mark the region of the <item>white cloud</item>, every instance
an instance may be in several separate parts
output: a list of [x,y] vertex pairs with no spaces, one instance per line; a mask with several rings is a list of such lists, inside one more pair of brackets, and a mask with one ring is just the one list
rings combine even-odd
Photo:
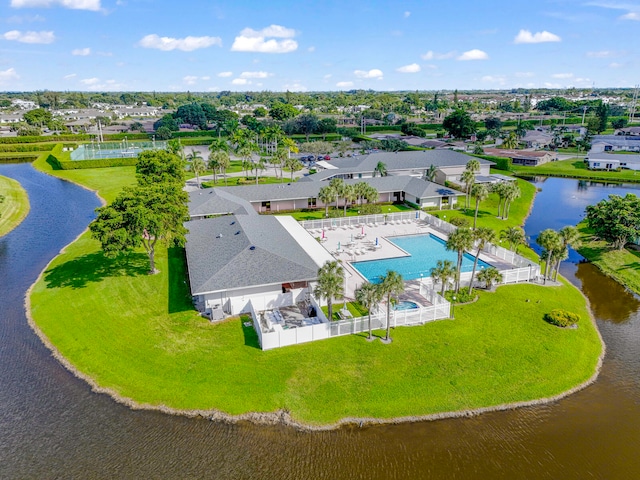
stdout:
[[457,60],[463,61],[480,60],[485,60],[489,58],[488,54],[481,50],[477,49],[473,49],[463,53],[463,54],[457,57]]
[[621,20],[625,20],[640,21],[640,13],[636,12],[630,12],[626,14],[625,14],[620,17]]
[[339,88],[349,88],[353,87],[354,83],[350,81],[340,81],[342,82],[337,82],[336,85]]
[[615,62],[613,62],[609,64],[609,68],[620,68],[624,66],[624,64]]
[[37,22],[44,22],[45,18],[39,15],[29,15],[19,16],[15,15],[7,18],[6,21],[7,23],[14,24],[30,23]]
[[224,71],[226,72],[221,72],[216,75],[219,77],[229,77],[233,75],[233,72],[229,71]]
[[545,31],[533,33],[528,30],[521,29],[518,34],[514,39],[514,44],[531,44],[551,42],[561,42],[561,37],[545,30]]
[[1,38],[12,41],[17,41],[22,43],[37,44],[49,44],[55,42],[55,34],[51,31],[42,31],[38,32],[32,31],[22,32],[17,30],[13,30],[3,34]]
[[250,81],[244,78],[236,78],[231,81],[231,83],[234,85],[246,85],[251,83]]
[[308,90],[307,87],[297,82],[296,82],[292,84],[285,84],[282,88],[283,91],[290,91],[305,92]]
[[456,55],[455,51],[453,51],[445,53],[438,53],[431,51],[429,51],[424,54],[420,57],[424,60],[440,60],[452,58]]
[[556,89],[562,88],[562,85],[557,83],[545,82],[544,85],[545,88]]
[[403,15],[405,17],[403,18],[407,18],[410,17],[411,13],[410,11],[405,11]]
[[482,82],[492,83],[500,85],[505,85],[506,83],[506,77],[503,75],[486,75],[481,78]]
[[205,48],[215,45],[221,46],[222,42],[220,37],[202,36],[200,37],[188,36],[184,38],[160,37],[154,34],[144,36],[139,42],[140,47],[158,49],[164,51],[180,50],[183,51],[193,51],[198,49]]
[[326,74],[322,77],[326,80],[330,79],[332,76],[332,74]]
[[359,78],[381,78],[383,77],[383,73],[381,70],[377,69],[372,69],[368,71],[360,70],[356,70],[354,71],[354,75]]
[[20,77],[14,68],[10,68],[6,70],[3,70],[5,71],[0,70],[0,84],[2,84],[13,81],[18,80]]
[[72,73],[72,74],[65,75],[63,78],[66,80],[69,80],[74,78],[78,75],[76,73]]
[[199,77],[197,76],[188,75],[183,77],[183,82],[187,85],[193,85],[198,81]]
[[250,71],[246,72],[242,72],[240,75],[240,78],[266,78],[273,75],[273,74],[267,72],[261,71],[248,72]]
[[100,82],[99,78],[95,77],[91,77],[93,78],[89,78],[80,80],[80,84],[81,83],[84,85],[89,86],[98,84]]
[[87,56],[91,54],[91,49],[89,48],[82,48],[80,49],[75,49],[71,51],[72,55],[77,56]]
[[315,52],[315,48],[316,50],[315,46],[310,46],[310,48],[309,46],[307,50],[310,54],[311,53]]
[[515,75],[518,78],[529,78],[534,76],[534,73],[532,72],[516,72]]
[[[295,30],[277,25],[271,25],[261,30],[254,30],[250,28],[246,28],[241,31],[239,35],[235,37],[231,50],[235,51],[265,53],[290,53],[298,49],[298,43],[292,39],[295,35]],[[281,38],[284,40],[276,40],[276,38]]]
[[416,73],[421,71],[421,67],[417,63],[413,63],[413,64],[406,65],[398,68],[395,70],[401,73]]
[[615,52],[611,51],[591,51],[587,52],[587,57],[598,58],[608,58],[617,56],[619,55]]
[[552,78],[561,79],[566,79],[571,78],[573,77],[573,73],[559,73],[555,74],[552,74]]
[[101,0],[11,0],[10,7],[19,8],[31,8],[61,6],[70,9],[82,10],[99,11],[101,7]]

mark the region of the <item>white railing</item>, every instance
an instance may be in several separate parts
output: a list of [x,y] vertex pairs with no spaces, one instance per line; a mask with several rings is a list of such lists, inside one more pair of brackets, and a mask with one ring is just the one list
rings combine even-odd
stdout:
[[423,218],[425,213],[417,210],[415,211],[397,212],[384,214],[377,214],[347,217],[327,218],[315,220],[308,220],[299,222],[306,230],[320,229],[343,228],[341,227],[353,228],[370,225],[389,224],[393,224],[397,222],[406,223],[410,223]]
[[[262,350],[266,350],[339,336],[349,335],[369,331],[369,320],[368,316],[329,322],[284,330],[278,330],[271,332],[259,332]],[[392,310],[390,322],[391,327],[421,325],[428,322],[446,318],[450,318],[450,304],[445,300],[436,305],[407,310]],[[386,311],[382,308],[371,314],[371,328],[378,330],[386,328]],[[259,320],[257,323],[255,313],[252,308],[252,314],[254,318],[254,325],[259,325]],[[318,317],[322,314],[322,310],[318,310]]]

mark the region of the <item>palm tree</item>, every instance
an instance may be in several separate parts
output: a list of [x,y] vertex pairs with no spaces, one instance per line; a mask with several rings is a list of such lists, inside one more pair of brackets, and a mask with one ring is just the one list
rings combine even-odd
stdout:
[[230,159],[229,155],[227,151],[219,151],[214,154],[215,160],[216,158],[216,163],[220,172],[224,176],[225,182],[225,187],[227,184],[227,179],[226,172],[230,165]]
[[504,140],[502,145],[506,149],[516,149],[518,146],[518,138],[516,132],[513,131],[509,133],[509,134]]
[[387,325],[385,342],[391,342],[390,333],[390,322],[391,300],[401,294],[405,290],[404,282],[401,275],[394,271],[389,270],[385,276],[381,280],[379,287],[383,295],[386,296],[387,308]]
[[340,178],[335,178],[330,181],[329,185],[331,188],[335,198],[336,205],[335,206],[337,210],[339,203],[339,199],[343,194],[345,185],[344,181]]
[[213,175],[214,185],[217,183],[217,174],[219,166],[218,156],[218,152],[217,151],[215,152],[211,152],[209,155],[208,167],[212,170]]
[[490,289],[495,281],[497,283],[502,281],[503,277],[502,275],[495,267],[491,266],[490,268],[484,269],[479,272],[477,277],[478,281],[485,282],[485,289]]
[[536,239],[536,243],[544,249],[545,251],[542,256],[546,257],[546,261],[544,277],[545,279],[549,278],[550,273],[550,269],[555,253],[559,251],[563,248],[563,242],[558,232],[552,229],[546,229],[541,232]]
[[382,177],[387,176],[388,170],[387,172],[387,167],[385,163],[381,161],[379,161],[374,169],[374,175],[373,175],[375,178],[376,172]]
[[501,215],[501,211],[503,207],[503,202],[506,196],[507,183],[503,182],[500,182],[495,184],[491,187],[491,191],[499,196],[498,210],[497,215],[500,219]]
[[480,253],[487,243],[491,243],[495,242],[496,235],[493,229],[485,227],[481,227],[473,231],[474,236],[474,240],[477,241],[477,252],[475,256],[471,279],[470,281],[468,293],[471,295],[473,283],[478,262]]
[[477,218],[479,207],[480,202],[485,200],[489,195],[489,191],[485,184],[475,184],[471,189],[471,195],[475,197],[475,201],[476,201],[474,218],[473,229],[476,229]]
[[425,170],[424,174],[424,178],[426,181],[433,182],[435,181],[435,177],[437,172],[437,169],[435,165],[431,164],[427,170]]
[[293,182],[293,176],[294,172],[301,170],[303,167],[300,161],[296,158],[288,158],[286,161],[285,166],[291,173],[291,182]]
[[524,233],[522,229],[518,227],[510,227],[500,232],[500,238],[506,240],[509,244],[509,249],[517,253],[518,247],[523,244],[525,244],[526,238]]
[[557,275],[561,261],[568,257],[568,251],[569,247],[576,249],[581,245],[579,230],[574,226],[566,226],[559,231],[559,235],[562,243],[562,248],[556,256],[556,262],[554,280],[557,280]]
[[192,162],[196,159],[198,159],[203,160],[203,159],[199,151],[197,150],[192,150],[191,153],[187,154],[187,158],[186,156],[188,162]]
[[262,171],[266,170],[266,161],[263,156],[259,156],[258,161],[257,159],[254,163],[254,167],[256,174],[256,185],[260,184],[259,183],[259,172]]
[[198,188],[201,188],[200,179],[200,174],[206,170],[206,166],[203,159],[200,157],[195,157],[190,164],[190,169],[196,176]]
[[333,299],[340,300],[344,294],[344,271],[342,266],[338,260],[333,261],[328,261],[319,269],[315,294],[321,299],[326,297],[328,309],[328,317],[330,321],[333,320]]
[[382,290],[378,285],[371,283],[364,283],[356,292],[356,300],[362,304],[368,311],[368,325],[369,333],[368,340],[373,340],[371,322],[371,311],[381,300],[383,296]]
[[453,262],[449,260],[438,260],[436,266],[432,268],[430,273],[436,284],[438,281],[442,283],[441,296],[443,296],[446,289],[446,285],[449,283],[450,279],[455,277],[455,270]]
[[470,191],[475,182],[475,174],[472,170],[466,169],[464,170],[460,178],[463,183],[464,183],[466,196],[465,199],[465,208],[469,208],[470,204]]
[[459,228],[448,236],[449,238],[446,243],[446,249],[452,251],[457,251],[458,257],[456,267],[455,293],[459,293],[460,283],[460,277],[462,261],[465,250],[469,250],[473,247],[474,237],[472,231],[468,229]]
[[282,145],[286,148],[288,152],[288,156],[290,157],[290,153],[298,153],[299,149],[298,145],[295,141],[288,137],[285,137],[281,139],[281,141]]
[[346,183],[344,188],[343,195],[343,196],[345,200],[344,207],[344,215],[346,218],[346,213],[347,205],[358,199],[356,190],[353,185],[347,184]]
[[286,163],[287,159],[289,158],[287,149],[281,147],[275,150],[272,157],[271,162],[276,168],[276,177],[277,175],[277,167],[280,167],[280,173],[281,179],[283,176],[283,168]]
[[368,184],[366,184],[366,188],[364,190],[364,198],[367,202],[368,203],[377,203],[380,197],[378,190],[374,187]]
[[518,185],[512,182],[507,184],[505,195],[505,206],[503,212],[503,218],[508,219],[511,202],[521,196],[521,191]]
[[328,207],[331,202],[335,197],[333,190],[329,184],[325,186],[321,187],[318,193],[318,198],[325,206],[325,217],[328,217]]

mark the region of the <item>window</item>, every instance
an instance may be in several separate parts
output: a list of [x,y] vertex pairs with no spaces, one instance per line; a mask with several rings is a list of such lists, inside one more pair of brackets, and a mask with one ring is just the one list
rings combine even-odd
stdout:
[[308,198],[308,207],[306,208],[316,208],[317,204],[317,199],[315,198]]

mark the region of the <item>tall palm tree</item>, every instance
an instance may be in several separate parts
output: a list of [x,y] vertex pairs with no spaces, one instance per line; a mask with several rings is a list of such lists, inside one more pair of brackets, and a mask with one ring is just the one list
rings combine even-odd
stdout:
[[544,276],[545,280],[549,278],[552,263],[555,253],[559,251],[563,248],[563,242],[558,232],[552,229],[546,229],[541,232],[536,239],[536,243],[544,249],[545,251],[542,256],[546,257],[546,262]]
[[335,206],[338,210],[339,201],[340,197],[344,194],[345,185],[344,181],[340,178],[335,178],[330,181],[329,185],[334,193],[336,205]]
[[458,257],[456,267],[455,294],[459,292],[461,267],[464,253],[466,250],[470,250],[473,246],[474,240],[473,232],[471,230],[463,228],[459,228],[448,236],[449,238],[446,243],[446,249],[450,251],[457,251]]
[[435,181],[435,177],[437,172],[437,168],[435,165],[431,164],[427,170],[425,170],[424,174],[424,178],[426,181],[433,182]]
[[475,197],[475,204],[476,202],[475,208],[473,228],[475,230],[476,228],[478,211],[480,202],[484,201],[489,195],[489,191],[486,185],[482,184],[475,184],[471,189],[471,195]]
[[401,275],[394,271],[389,270],[385,276],[382,279],[380,286],[381,291],[386,298],[387,306],[387,324],[385,341],[387,342],[391,341],[390,332],[390,322],[391,300],[401,294],[405,290],[404,282]]
[[335,197],[333,190],[329,184],[325,186],[321,187],[318,193],[318,198],[325,206],[325,217],[328,217],[328,209],[331,202]]
[[325,298],[327,301],[329,321],[333,321],[333,299],[340,300],[344,295],[344,271],[342,266],[338,260],[328,261],[319,269],[315,294],[320,298]]
[[470,295],[472,291],[473,281],[475,275],[480,253],[487,243],[491,243],[495,242],[496,235],[493,229],[486,227],[481,227],[473,231],[474,240],[477,242],[476,249],[477,247],[477,252],[475,256],[471,279],[470,281],[468,293]]
[[366,184],[366,188],[364,190],[364,198],[367,202],[368,203],[376,203],[379,201],[380,195],[377,189],[374,187],[368,184]]
[[256,174],[256,185],[260,184],[259,183],[259,176],[260,172],[266,170],[266,161],[263,156],[259,156],[257,160],[254,163],[254,167]]
[[288,158],[286,161],[285,165],[287,169],[291,172],[291,182],[293,182],[293,176],[294,172],[301,170],[303,167],[300,161],[296,158]]
[[343,196],[345,200],[344,207],[344,215],[346,218],[346,212],[347,206],[357,199],[357,194],[356,190],[353,185],[349,184],[345,184],[344,190],[343,192]]
[[196,159],[198,159],[203,160],[203,159],[199,151],[197,150],[192,150],[186,157],[188,162],[192,162]]
[[501,212],[506,194],[507,187],[507,183],[503,182],[495,183],[491,188],[492,193],[496,193],[498,195],[499,199],[497,216],[501,219]]
[[227,151],[219,151],[215,152],[214,156],[216,160],[216,163],[220,172],[224,177],[226,187],[227,183],[227,179],[226,172],[230,165],[230,159],[229,155]]
[[374,169],[374,177],[376,173],[376,172],[382,177],[387,176],[388,171],[385,163],[381,161],[379,161]]
[[524,233],[522,229],[518,227],[510,227],[500,232],[500,238],[506,240],[509,244],[509,249],[517,253],[518,247],[526,242],[526,238]]
[[512,182],[507,184],[505,191],[505,205],[503,211],[503,218],[508,219],[510,208],[511,202],[521,196],[521,191],[519,187],[516,183]]
[[280,173],[281,179],[283,176],[283,168],[286,163],[287,159],[289,158],[288,154],[288,150],[282,147],[276,149],[272,157],[271,162],[276,169],[276,176],[277,174],[277,168],[280,167]]
[[200,157],[196,157],[191,161],[190,166],[191,171],[196,175],[197,182],[198,188],[201,188],[200,178],[200,174],[206,170],[206,166],[203,159]]
[[441,296],[444,296],[445,291],[447,285],[451,279],[455,277],[455,268],[453,262],[449,260],[438,260],[436,266],[431,269],[430,273],[435,282],[442,282]]
[[373,341],[371,321],[371,311],[381,300],[383,296],[383,293],[379,285],[371,283],[364,283],[356,292],[356,300],[362,304],[368,311],[368,324],[369,334],[368,339]]
[[464,183],[466,196],[465,199],[465,208],[470,208],[470,191],[475,182],[475,173],[471,170],[465,169],[462,174],[460,178],[463,183]]
[[567,226],[562,228],[559,232],[560,239],[562,243],[562,248],[556,256],[556,262],[554,280],[557,280],[557,275],[561,261],[568,257],[568,251],[569,247],[574,248],[574,249],[579,247],[581,243],[579,230],[574,226]]
[[518,146],[518,138],[516,132],[513,131],[509,133],[509,134],[504,140],[502,145],[506,149],[516,149]]
[[217,151],[215,152],[211,152],[209,155],[208,167],[212,170],[213,175],[214,185],[217,183],[217,174],[219,166],[218,156],[218,152]]
[[283,137],[281,140],[282,145],[287,149],[289,158],[291,153],[298,153],[299,149],[298,145],[295,141],[288,137]]

